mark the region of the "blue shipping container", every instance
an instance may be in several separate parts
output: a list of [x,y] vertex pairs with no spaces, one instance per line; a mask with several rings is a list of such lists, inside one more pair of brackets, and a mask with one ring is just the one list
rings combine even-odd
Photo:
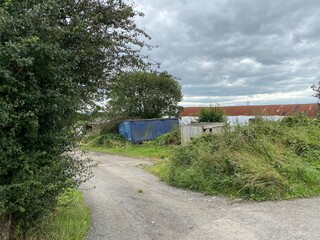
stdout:
[[179,122],[178,118],[166,118],[164,119],[154,119],[132,120],[128,120],[122,121],[119,125],[119,133],[123,136],[129,141],[134,142],[140,142],[145,141],[152,140],[156,138],[161,135],[173,130],[179,126]]

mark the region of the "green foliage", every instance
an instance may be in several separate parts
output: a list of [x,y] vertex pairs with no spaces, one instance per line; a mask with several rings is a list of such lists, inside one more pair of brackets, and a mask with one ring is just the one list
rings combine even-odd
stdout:
[[311,126],[315,124],[319,123],[319,119],[318,118],[314,119],[305,117],[305,115],[301,113],[298,113],[298,114],[291,116],[286,116],[286,117],[282,119],[282,123],[290,127],[297,126]]
[[[90,211],[89,207],[85,205],[83,197],[81,192],[77,190],[68,189],[65,193],[59,196],[57,209],[45,218],[39,223],[37,227],[28,229],[26,239],[29,240],[43,239],[60,240],[78,240],[85,239],[90,228],[91,219],[90,218]],[[16,233],[15,239],[23,239],[23,232],[19,232],[19,227]]]
[[225,113],[216,106],[211,106],[209,107],[205,107],[200,109],[200,111],[198,115],[198,122],[223,122],[226,120],[224,114]]
[[319,99],[320,99],[320,80],[318,83],[311,86],[311,87],[314,91],[316,93],[313,95]]
[[299,116],[297,117],[287,117],[280,121],[261,121],[244,126],[237,126],[232,130],[230,129],[219,135],[207,135],[194,139],[190,144],[175,150],[173,158],[160,166],[156,166],[154,171],[165,181],[174,186],[200,191],[209,194],[219,194],[260,201],[310,196],[320,193],[320,142],[320,121]]
[[163,134],[151,142],[154,143],[152,144],[165,146],[168,145],[181,145],[181,131],[179,127],[176,128],[176,129],[165,134]]
[[137,71],[139,72],[129,72],[121,74],[110,83],[108,87],[108,95],[111,99],[108,103],[111,113],[129,118],[140,118],[144,119],[149,118],[159,118],[163,116],[177,116],[182,109],[178,105],[182,98],[181,87],[176,79],[167,73],[145,72]]
[[92,146],[99,147],[99,146],[108,147],[124,147],[126,143],[126,141],[124,137],[122,135],[113,133],[110,133],[106,134],[102,134],[95,137],[92,142]]
[[102,125],[101,129],[101,133],[116,133],[118,132],[119,124],[122,121],[129,118],[126,115],[122,114],[123,115],[115,114],[112,112],[108,111],[106,112],[104,117],[105,121]]
[[40,1],[16,0],[14,1],[0,1],[0,145],[0,215],[11,215],[14,223],[28,229],[53,210],[58,202],[57,198],[65,189],[75,187],[90,177],[88,162],[70,154],[75,145],[76,138],[74,128],[78,111],[85,108],[96,99],[103,97],[109,80],[121,70],[145,65],[144,58],[139,54],[144,42],[141,41],[142,37],[148,37],[141,29],[137,29],[134,20],[138,13],[134,11],[132,6],[120,0],[99,1],[75,0]]

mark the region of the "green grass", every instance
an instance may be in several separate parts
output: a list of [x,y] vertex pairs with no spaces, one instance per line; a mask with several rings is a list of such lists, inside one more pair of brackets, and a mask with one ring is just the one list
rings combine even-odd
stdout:
[[148,165],[144,166],[144,168],[145,170],[154,174],[160,178],[163,181],[167,183],[170,183],[169,179],[170,179],[169,173],[170,165],[169,167],[171,160],[169,159],[161,161],[158,162],[154,165]]
[[159,159],[163,159],[170,158],[174,149],[177,147],[175,146],[161,144],[157,141],[144,142],[140,144],[134,144],[126,141],[118,135],[114,134],[101,134],[103,135],[90,136],[85,139],[82,143],[80,147],[83,150],[89,151],[100,152],[111,154],[115,154],[123,156],[131,157],[144,158]]
[[38,240],[42,239],[55,240],[78,240],[85,239],[90,227],[91,223],[90,211],[89,207],[84,204],[83,195],[79,190],[68,190],[64,195],[60,197],[59,201],[59,205],[56,211],[46,218],[39,224],[37,228],[33,229],[28,232],[27,240]]
[[159,159],[163,159],[168,158],[171,156],[173,147],[150,146],[145,144],[139,145],[135,145],[131,144],[133,145],[128,145],[124,147],[98,147],[90,145],[83,145],[80,147],[82,150],[89,151],[106,153],[111,154],[115,154],[128,157],[144,158]]
[[148,169],[157,175],[164,181],[173,186],[200,191],[206,194],[215,194],[228,196],[234,198],[240,198],[259,201],[285,199],[320,195],[320,125],[319,120],[312,120],[300,116],[296,117],[289,117],[279,122],[261,120],[247,126],[238,126],[232,130],[228,129],[220,135],[208,135],[195,139],[191,143],[176,150],[171,160],[164,161]]

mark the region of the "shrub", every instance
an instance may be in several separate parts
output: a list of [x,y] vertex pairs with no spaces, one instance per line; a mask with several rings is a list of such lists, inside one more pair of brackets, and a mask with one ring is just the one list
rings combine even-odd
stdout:
[[160,136],[153,141],[154,144],[159,145],[180,145],[181,143],[181,132],[179,127],[176,128],[176,129]]
[[217,107],[215,106],[209,106],[211,107],[201,108],[199,113],[198,116],[198,122],[222,122],[226,121],[226,119],[224,115],[224,112]]
[[125,145],[126,144],[126,140],[125,139],[122,135],[114,133],[107,133],[96,136],[93,140],[92,143],[93,146],[114,147],[121,147]]
[[293,126],[306,126],[315,124],[319,123],[319,118],[316,118],[314,119],[306,117],[304,114],[300,113],[292,116],[287,116],[285,117],[281,120],[282,124],[292,127]]

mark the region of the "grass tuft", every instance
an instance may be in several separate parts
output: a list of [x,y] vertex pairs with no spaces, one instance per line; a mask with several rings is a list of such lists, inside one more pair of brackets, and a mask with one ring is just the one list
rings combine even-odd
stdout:
[[[91,224],[90,211],[89,207],[84,204],[83,195],[79,190],[74,190],[70,189],[63,194],[59,199],[59,205],[55,212],[48,216],[39,223],[37,227],[28,231],[26,239],[29,240],[38,240],[42,239],[59,240],[78,240],[85,239],[89,230]],[[17,233],[16,239],[22,239],[22,236],[19,236],[19,230]]]

